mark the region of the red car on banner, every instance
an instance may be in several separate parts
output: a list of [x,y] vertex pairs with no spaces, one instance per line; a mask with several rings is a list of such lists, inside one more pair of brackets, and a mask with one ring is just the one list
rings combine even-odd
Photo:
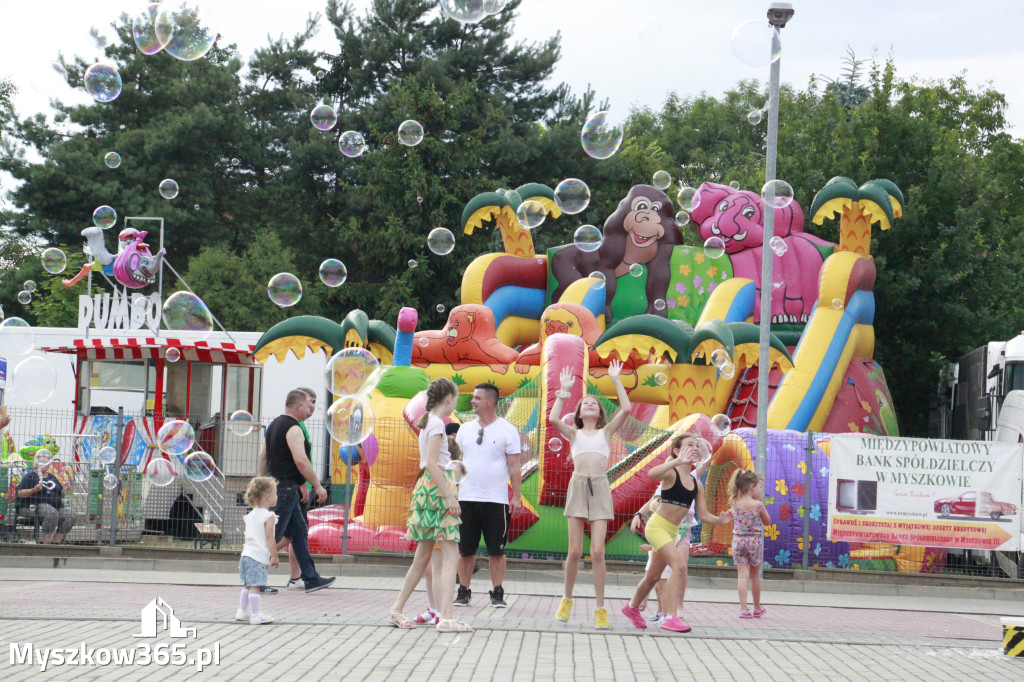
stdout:
[[1012,503],[996,501],[990,493],[984,492],[967,491],[956,497],[950,497],[938,499],[934,503],[934,511],[941,517],[946,518],[952,515],[962,515],[975,517],[982,516],[988,516],[995,520],[1003,516],[1009,516],[1017,514],[1017,507]]

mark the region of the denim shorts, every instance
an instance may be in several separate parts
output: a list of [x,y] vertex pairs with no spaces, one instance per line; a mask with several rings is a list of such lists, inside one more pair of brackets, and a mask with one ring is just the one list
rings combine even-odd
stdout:
[[239,569],[239,573],[240,579],[244,585],[252,587],[255,586],[266,586],[268,581],[268,566],[248,556],[244,556],[240,558]]

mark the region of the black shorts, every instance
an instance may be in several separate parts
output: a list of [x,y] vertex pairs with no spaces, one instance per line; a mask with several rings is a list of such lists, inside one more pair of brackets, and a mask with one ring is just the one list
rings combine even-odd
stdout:
[[504,556],[511,514],[507,504],[475,501],[460,501],[461,515],[459,550],[462,557],[476,555],[482,532],[489,556]]

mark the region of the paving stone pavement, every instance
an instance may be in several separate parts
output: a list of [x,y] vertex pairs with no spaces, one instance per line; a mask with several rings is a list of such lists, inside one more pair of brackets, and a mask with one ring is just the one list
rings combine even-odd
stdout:
[[[775,680],[930,680],[946,677],[1024,680],[1024,660],[1002,656],[999,616],[1024,615],[1024,601],[961,598],[947,599],[938,594],[899,597],[856,594],[773,592],[767,582],[764,601],[769,613],[761,620],[740,620],[733,590],[692,588],[688,590],[684,618],[695,629],[686,635],[632,627],[618,611],[631,591],[626,585],[610,586],[607,598],[613,629],[599,632],[592,627],[593,591],[582,574],[571,623],[553,621],[560,585],[552,579],[507,583],[509,609],[488,606],[486,570],[473,578],[473,604],[454,613],[476,629],[470,634],[439,634],[430,626],[402,632],[386,625],[386,612],[402,582],[398,573],[365,568],[340,576],[335,587],[313,594],[286,591],[263,598],[263,609],[276,617],[273,625],[253,626],[232,622],[239,589],[236,572],[225,567],[222,572],[177,572],[6,567],[0,570],[0,648],[2,679],[166,679],[197,676],[209,679],[253,679],[264,674],[279,679],[403,680],[426,673],[433,679],[474,680],[672,680],[687,676],[700,680],[747,680],[753,677]],[[139,655],[147,645],[153,659],[159,646],[167,647],[171,665],[50,665],[46,671],[18,660],[30,642],[36,654],[67,648],[115,649]],[[153,638],[140,638],[140,610],[158,596],[171,606],[184,628],[196,628],[197,638],[171,639],[166,631]],[[198,673],[195,665],[173,665],[200,656],[203,649],[219,659]],[[415,592],[406,610],[410,617],[426,607],[425,593]]]

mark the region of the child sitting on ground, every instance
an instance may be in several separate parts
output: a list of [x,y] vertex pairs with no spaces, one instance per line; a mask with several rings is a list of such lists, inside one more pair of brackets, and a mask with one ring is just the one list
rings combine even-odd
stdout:
[[277,483],[274,478],[261,476],[251,480],[245,494],[245,503],[254,508],[243,517],[245,525],[245,541],[239,564],[239,574],[244,586],[241,592],[239,606],[234,620],[255,625],[271,623],[274,619],[268,614],[260,612],[260,588],[266,586],[268,581],[268,565],[277,567],[279,563],[274,532],[278,516],[269,510],[277,504]]

